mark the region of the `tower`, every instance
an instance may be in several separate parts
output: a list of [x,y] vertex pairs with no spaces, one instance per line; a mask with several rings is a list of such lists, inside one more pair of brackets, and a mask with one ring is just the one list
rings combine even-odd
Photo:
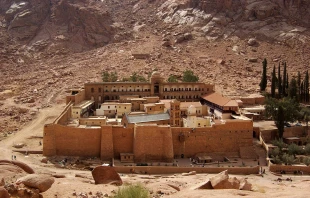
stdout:
[[170,124],[171,126],[180,127],[181,125],[181,116],[180,105],[180,101],[174,100],[173,99],[170,103]]

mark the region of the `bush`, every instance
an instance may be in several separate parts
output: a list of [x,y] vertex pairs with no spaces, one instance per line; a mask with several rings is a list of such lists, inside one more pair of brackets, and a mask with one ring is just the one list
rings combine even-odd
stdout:
[[310,153],[310,144],[308,143],[305,147],[305,153],[309,155]]
[[292,165],[294,163],[295,159],[293,155],[285,154],[283,154],[282,159],[283,162],[287,165]]
[[114,198],[149,198],[150,196],[150,195],[147,189],[145,188],[140,184],[134,184],[136,185],[131,185],[119,188]]
[[279,156],[275,156],[273,159],[273,163],[276,164],[282,164],[282,162]]
[[307,165],[308,167],[310,164],[310,158],[309,157],[305,157],[303,160],[303,163]]
[[302,150],[301,147],[297,146],[299,145],[294,144],[290,144],[288,147],[288,153],[291,155],[295,155],[302,154]]
[[270,151],[270,155],[271,157],[275,157],[279,155],[280,154],[280,150],[277,146],[277,148],[275,148]]
[[272,143],[274,146],[278,146],[280,150],[281,152],[282,150],[282,148],[286,148],[287,146],[288,145],[284,143],[282,139],[278,140],[276,140],[272,141]]

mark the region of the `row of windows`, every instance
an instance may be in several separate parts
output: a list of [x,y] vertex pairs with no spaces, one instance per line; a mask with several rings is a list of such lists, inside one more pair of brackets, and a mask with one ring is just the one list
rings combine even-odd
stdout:
[[[204,91],[204,88],[194,88],[196,89],[192,88],[194,89],[190,88],[170,88],[169,91]],[[164,92],[167,92],[168,90],[168,88],[164,88]],[[209,88],[207,88],[207,91],[209,91]]]
[[[146,91],[144,92],[150,91],[149,87],[148,89],[129,89],[123,88],[125,89],[121,88],[121,89],[112,88],[112,92],[123,92],[130,91],[128,92],[134,91],[138,92],[143,91],[141,92]],[[204,88],[194,88],[196,89],[188,88],[170,88],[169,91],[204,91]],[[94,93],[95,91],[95,89],[93,88],[91,88],[91,93]],[[164,88],[163,92],[168,92],[168,88]],[[98,92],[101,93],[101,88],[98,88]],[[109,90],[107,89],[105,89],[105,92],[109,92]],[[209,88],[207,88],[207,91],[209,91]]]
[[189,96],[185,96],[181,95],[183,96],[163,96],[163,99],[199,99],[200,98],[199,95]]

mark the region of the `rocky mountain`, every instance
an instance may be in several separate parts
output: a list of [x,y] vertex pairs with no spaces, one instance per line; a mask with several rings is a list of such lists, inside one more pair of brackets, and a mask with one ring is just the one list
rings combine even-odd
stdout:
[[[309,30],[310,20],[310,2],[305,0],[121,0],[0,0],[0,118],[1,132],[10,133],[32,120],[39,108],[43,108],[64,102],[64,96],[70,89],[83,86],[85,82],[101,80],[102,71],[117,71],[120,80],[135,71],[146,78],[152,70],[156,69],[166,77],[173,74],[179,79],[185,69],[191,69],[198,75],[201,81],[216,84],[216,90],[224,95],[233,96],[248,95],[257,91],[262,69],[261,62],[266,57],[268,61],[268,85],[270,85],[270,75],[273,65],[280,65],[286,60],[291,79],[299,70],[302,74],[309,68],[310,60]],[[134,59],[133,53],[147,54],[147,59]]]

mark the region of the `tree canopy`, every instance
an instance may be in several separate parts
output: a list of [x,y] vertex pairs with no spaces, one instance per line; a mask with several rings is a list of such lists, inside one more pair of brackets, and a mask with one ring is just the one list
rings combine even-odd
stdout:
[[197,82],[199,81],[199,77],[194,74],[193,71],[189,70],[187,70],[183,72],[183,77],[182,81],[185,82]]
[[300,115],[299,110],[300,110],[299,103],[294,99],[288,98],[284,98],[279,100],[272,98],[267,98],[265,102],[265,109],[267,116],[271,117],[274,120],[277,127],[279,131],[279,137],[281,138],[283,137],[284,125],[285,122],[293,122],[298,119],[299,115]]
[[105,72],[102,73],[102,81],[105,82],[116,82],[118,78],[118,76],[116,72],[112,72],[110,73],[105,71]]

